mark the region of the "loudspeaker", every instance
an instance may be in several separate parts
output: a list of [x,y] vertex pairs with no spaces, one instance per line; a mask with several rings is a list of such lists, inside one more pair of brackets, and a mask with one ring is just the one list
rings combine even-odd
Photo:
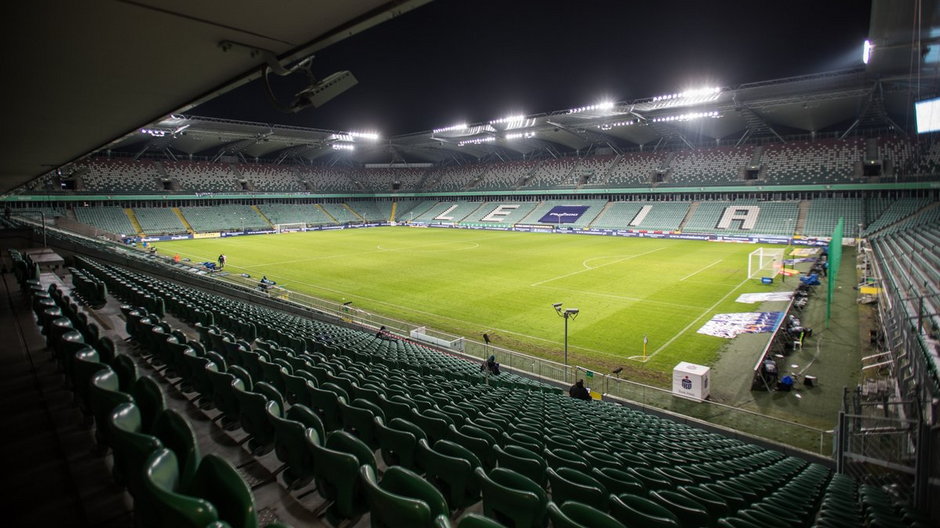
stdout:
[[490,339],[488,335],[489,334],[484,333],[482,337],[483,337],[485,343],[488,344],[490,343]]

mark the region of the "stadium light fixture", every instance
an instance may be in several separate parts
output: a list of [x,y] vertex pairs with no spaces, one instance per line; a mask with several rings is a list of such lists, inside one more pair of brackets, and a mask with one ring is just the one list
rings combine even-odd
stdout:
[[871,58],[875,45],[871,41],[866,39],[863,44],[862,60],[864,64],[868,64],[870,62]]
[[615,103],[612,101],[604,101],[599,103],[592,105],[569,109],[567,113],[571,114],[591,111],[602,110],[609,110],[615,107]]
[[493,125],[498,124],[502,124],[520,121],[524,121],[527,117],[524,115],[513,115],[490,121],[489,124]]
[[141,133],[155,137],[163,137],[167,135],[169,131],[154,129],[144,128],[140,130]]
[[568,319],[574,320],[579,313],[579,309],[573,308],[563,309],[563,303],[553,303],[552,306],[556,312],[556,314],[564,319],[564,364],[566,368],[565,372],[567,375],[568,357]]
[[535,132],[512,132],[514,133],[509,133],[504,136],[504,139],[508,140],[523,139],[527,139],[531,138],[535,136]]
[[378,133],[374,132],[347,132],[348,135],[353,138],[360,139],[364,139],[372,141],[377,141],[380,137]]
[[465,140],[458,142],[458,146],[461,147],[467,145],[477,145],[489,142],[494,142],[497,138],[494,136],[487,136],[485,137],[475,138],[473,139]]
[[432,132],[435,134],[439,133],[459,131],[467,129],[468,125],[465,123],[461,123],[459,124],[453,125],[446,127],[435,129]]
[[334,143],[331,145],[332,149],[340,151],[341,150],[347,151],[351,151],[355,150],[355,146],[350,143]]
[[715,111],[709,112],[695,112],[677,115],[653,118],[652,122],[656,123],[671,122],[696,120],[706,118],[719,118],[720,116],[719,112]]
[[610,130],[614,128],[633,125],[638,122],[635,120],[629,120],[623,121],[609,123],[605,123],[596,125],[598,129],[605,130]]

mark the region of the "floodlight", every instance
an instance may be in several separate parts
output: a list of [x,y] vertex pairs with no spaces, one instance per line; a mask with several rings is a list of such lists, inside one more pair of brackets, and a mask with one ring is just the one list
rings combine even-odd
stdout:
[[366,139],[370,140],[375,141],[379,139],[379,134],[375,132],[348,132],[348,135],[354,138]]
[[864,42],[863,47],[862,60],[864,64],[868,64],[870,62],[873,51],[876,46],[866,39]]
[[463,130],[468,128],[467,123],[458,124],[446,127],[435,129],[434,128],[433,133],[439,133],[455,131]]
[[353,144],[347,143],[334,143],[331,145],[334,150],[341,150],[352,151],[356,148]]
[[565,314],[576,315],[579,313],[579,309],[575,308],[569,308],[565,310]]
[[552,305],[556,310],[560,310],[562,303],[553,303],[553,305]]

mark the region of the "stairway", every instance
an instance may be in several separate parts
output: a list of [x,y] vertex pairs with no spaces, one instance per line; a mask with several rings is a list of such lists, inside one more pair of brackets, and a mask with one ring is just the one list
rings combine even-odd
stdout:
[[138,236],[143,236],[144,232],[135,214],[131,208],[124,208],[124,212],[130,221],[136,232]]
[[172,207],[171,209],[174,213],[179,219],[184,226],[188,233],[192,234],[195,233],[195,230],[184,216],[178,207]]
[[366,222],[366,219],[347,204],[343,202],[342,206],[346,209],[362,222]]
[[270,226],[274,229],[274,224],[260,209],[257,205],[252,205],[251,208],[254,211]]
[[328,211],[320,204],[315,204],[315,207],[319,209],[326,217],[332,220],[332,223],[336,224],[340,223],[331,215],[330,215]]
[[612,206],[614,202],[610,200],[608,200],[602,209],[586,227],[589,229],[593,227],[594,223],[604,216],[608,209]]
[[809,212],[809,209],[811,204],[809,200],[801,200],[799,204],[798,215],[794,229],[793,234],[801,234],[804,232]]
[[397,201],[393,201],[392,203],[391,210],[389,218],[389,222],[395,222],[396,213],[397,209]]
[[701,203],[697,201],[692,203],[684,218],[680,223],[678,227],[678,231],[683,231],[685,225],[693,216],[700,204]]

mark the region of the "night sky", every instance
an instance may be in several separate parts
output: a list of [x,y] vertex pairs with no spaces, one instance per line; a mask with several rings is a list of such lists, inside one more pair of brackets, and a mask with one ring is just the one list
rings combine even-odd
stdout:
[[[386,22],[318,53],[312,70],[321,78],[337,70],[350,69],[360,83],[320,108],[289,115],[274,110],[258,80],[188,112],[193,115],[338,130],[376,130],[385,137],[428,130],[461,122],[477,123],[516,113],[535,114],[591,104],[606,99],[623,101],[675,92],[701,85],[732,87],[740,84],[860,66],[861,46],[868,33],[871,5],[868,0],[800,0],[784,2],[753,0],[654,0],[643,2],[619,0],[436,0],[396,19]],[[298,75],[285,79],[274,77],[276,94],[288,103],[304,83]]]

